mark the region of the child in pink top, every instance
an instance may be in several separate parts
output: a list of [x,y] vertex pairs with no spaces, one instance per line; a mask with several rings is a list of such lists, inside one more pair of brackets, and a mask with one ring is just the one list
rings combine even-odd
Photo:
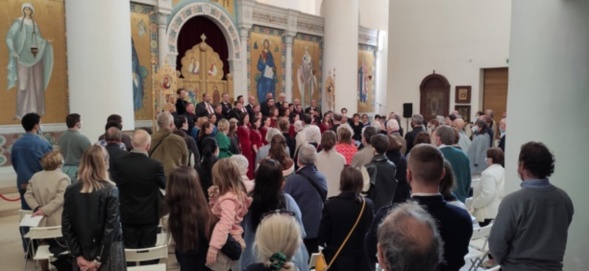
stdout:
[[243,230],[240,224],[247,212],[252,200],[251,198],[247,197],[245,186],[243,185],[238,167],[228,159],[226,158],[216,162],[212,169],[213,183],[214,185],[209,188],[209,203],[213,214],[219,218],[214,228],[212,233],[206,260],[207,266],[212,266],[216,263],[219,250],[225,245],[229,234],[244,247],[245,243],[242,236]]

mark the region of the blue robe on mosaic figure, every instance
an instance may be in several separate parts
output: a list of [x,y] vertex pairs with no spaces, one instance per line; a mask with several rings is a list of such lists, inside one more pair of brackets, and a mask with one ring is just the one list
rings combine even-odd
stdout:
[[[264,48],[260,54],[257,65],[257,69],[260,73],[257,83],[257,94],[258,102],[262,102],[266,101],[266,93],[272,93],[275,98],[275,88],[276,80],[275,82],[276,74],[276,66],[274,61],[273,56],[269,48],[269,41],[264,39],[263,44]],[[272,69],[271,76],[270,78],[267,73],[267,68]]]

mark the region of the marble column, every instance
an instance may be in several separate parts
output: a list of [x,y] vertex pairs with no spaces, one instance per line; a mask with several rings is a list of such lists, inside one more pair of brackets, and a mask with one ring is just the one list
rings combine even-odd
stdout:
[[167,24],[168,17],[169,13],[159,13],[159,11],[157,16],[158,24],[158,53],[159,51],[158,58],[158,66],[161,67],[164,63],[168,62],[166,57],[168,53],[168,38],[166,34]]
[[[350,116],[358,110],[357,79],[358,53],[359,6],[359,0],[324,0],[323,7],[325,22],[324,33],[324,54],[323,73],[326,77],[329,70],[336,69],[335,86],[335,110],[338,111],[343,107],[347,108]],[[325,96],[322,107],[327,108]],[[324,96],[327,91],[323,90]]]
[[240,96],[238,95],[243,95],[247,104],[248,97],[251,90],[249,92],[248,90],[250,83],[248,80],[248,75],[247,73],[248,69],[247,56],[248,58],[247,49],[249,33],[251,26],[243,26],[239,28],[239,32],[241,44],[241,54],[243,57],[244,61],[241,61],[242,72],[235,76],[240,76],[242,84],[238,89],[235,89],[235,97]]
[[589,212],[583,209],[589,204],[589,183],[585,180],[589,147],[586,141],[589,130],[586,114],[589,100],[589,15],[589,1],[566,1],[538,0],[533,2],[527,1],[512,1],[512,9],[507,108],[506,157],[506,178],[505,187],[507,193],[520,189],[520,182],[517,172],[518,157],[521,145],[529,141],[541,141],[552,151],[555,158],[555,171],[550,180],[552,184],[566,191],[572,200],[576,211],[568,232],[568,241],[564,261],[564,270],[586,270],[589,265],[589,259],[586,255],[589,245],[587,241],[587,229],[589,229]]
[[[292,68],[293,58],[292,54],[293,46],[293,42],[294,36],[289,34],[285,35],[286,54],[285,85],[285,89],[286,101],[293,101],[293,73]],[[279,100],[276,96],[274,100]]]
[[133,94],[132,85],[132,59],[130,19],[130,6],[128,1],[113,0],[101,1],[90,1],[66,0],[66,9],[67,47],[69,104],[71,113],[79,113],[82,117],[84,125],[81,132],[95,142],[100,134],[104,134],[104,125],[108,116],[112,114],[120,114],[124,121],[124,130],[134,130]]

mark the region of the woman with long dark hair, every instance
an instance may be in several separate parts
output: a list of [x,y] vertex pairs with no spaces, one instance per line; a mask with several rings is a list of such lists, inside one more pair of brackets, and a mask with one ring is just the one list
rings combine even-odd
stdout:
[[203,150],[200,163],[195,163],[195,169],[197,170],[199,177],[201,186],[203,191],[207,191],[207,190],[212,184],[212,169],[214,165],[218,160],[219,148],[216,140],[212,137],[208,137],[202,142]]
[[206,138],[210,137],[214,137],[213,134],[214,127],[211,122],[207,121],[205,121],[202,125],[198,133],[198,139],[197,144],[198,142],[199,152],[202,153],[203,151],[203,143],[205,139]]
[[194,169],[187,166],[183,166],[175,169],[170,175],[167,184],[165,201],[170,213],[168,220],[169,231],[175,241],[176,255],[177,260],[180,265],[181,270],[211,270],[205,266],[206,255],[212,230],[216,222],[216,218],[212,213],[206,199],[205,194],[199,184],[199,179]]
[[109,179],[108,168],[109,155],[105,149],[97,144],[87,148],[81,159],[78,174],[78,182],[69,186],[65,191],[62,218],[62,233],[71,254],[75,259],[74,270],[91,270],[112,271],[126,270],[126,264],[123,246],[119,207],[119,193],[115,184]]
[[[303,228],[300,209],[294,200],[290,195],[283,193],[282,188],[284,180],[280,163],[272,159],[263,159],[260,163],[255,180],[256,184],[251,195],[253,200],[248,213],[245,217],[242,224],[244,229],[244,238],[246,243],[246,247],[242,255],[241,262],[241,270],[249,265],[256,262],[252,247],[258,226],[262,219],[263,214],[272,211],[279,209],[294,212],[297,221],[301,229],[302,239],[306,235]],[[301,271],[308,271],[308,255],[305,245],[300,245],[292,260]]]

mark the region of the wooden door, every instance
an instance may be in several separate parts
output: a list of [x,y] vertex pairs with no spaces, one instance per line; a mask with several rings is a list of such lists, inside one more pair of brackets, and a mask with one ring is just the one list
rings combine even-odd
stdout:
[[507,95],[508,87],[508,68],[496,68],[492,69],[484,69],[483,90],[483,107],[480,109],[483,111],[487,109],[492,109],[494,112],[494,119],[496,123],[499,123],[502,117],[503,112],[506,112]]
[[433,73],[424,78],[420,86],[421,97],[420,98],[420,113],[426,122],[435,118],[436,115],[448,116],[449,112],[449,103],[450,85],[447,79],[442,75]]

